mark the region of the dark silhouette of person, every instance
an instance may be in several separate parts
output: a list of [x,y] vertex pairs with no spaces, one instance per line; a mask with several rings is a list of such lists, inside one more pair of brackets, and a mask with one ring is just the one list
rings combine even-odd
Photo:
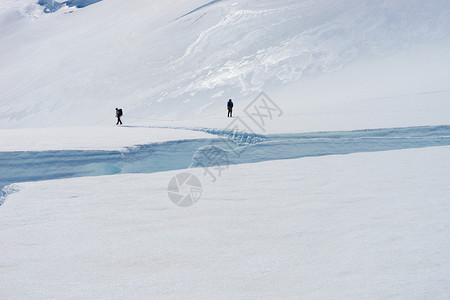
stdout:
[[123,114],[122,109],[120,109],[116,108],[116,113],[117,121],[116,125],[119,125],[119,122],[121,126],[122,124],[121,117]]
[[229,99],[228,104],[227,102],[228,113],[228,117],[232,117],[232,113],[233,105],[232,99]]

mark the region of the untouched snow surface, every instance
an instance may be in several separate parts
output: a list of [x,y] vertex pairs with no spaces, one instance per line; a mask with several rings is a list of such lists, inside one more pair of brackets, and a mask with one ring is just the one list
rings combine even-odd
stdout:
[[0,152],[21,151],[38,151],[61,150],[122,150],[126,147],[155,143],[160,143],[164,142],[208,138],[212,138],[213,136],[205,132],[174,129],[154,128],[116,127],[80,127],[40,128],[18,129],[6,130],[8,129],[0,129],[0,135],[2,139],[2,143],[0,143]]
[[450,147],[432,148],[356,154],[269,162],[229,167],[217,183],[211,183],[199,168],[188,170],[200,178],[203,184],[202,199],[190,209],[180,209],[169,201],[166,189],[168,182],[177,172],[70,179],[18,184],[15,188],[21,190],[11,195],[0,210],[0,266],[1,296],[6,299],[25,298],[102,298],[106,299],[137,298],[219,298],[246,299],[250,298],[367,299],[393,298],[412,299],[446,299],[450,297],[450,241],[450,204],[449,199]]

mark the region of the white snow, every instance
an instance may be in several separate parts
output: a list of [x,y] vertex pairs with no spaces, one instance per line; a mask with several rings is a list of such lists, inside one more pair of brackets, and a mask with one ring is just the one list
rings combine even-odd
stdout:
[[[449,111],[450,45],[450,6],[447,0],[423,1],[322,0],[318,1],[268,0],[216,1],[206,6],[207,0],[180,0],[172,2],[104,0],[81,9],[69,8],[73,13],[62,10],[52,14],[44,14],[41,7],[31,0],[9,0],[0,3],[0,23],[8,26],[0,26],[0,128],[94,125],[109,125],[115,107],[124,107],[128,125],[165,125],[174,123],[178,126],[223,127],[225,104],[228,98],[234,98],[236,115],[243,115],[243,109],[262,89],[288,113],[272,130],[277,132],[327,130],[442,124],[450,123]],[[386,97],[390,101],[375,101],[366,107],[367,100]],[[432,101],[422,93],[445,92],[433,94]]]
[[[450,5],[448,0],[374,0],[175,0],[171,1],[75,0],[64,6],[49,0],[45,8],[33,0],[0,0],[0,187],[6,185],[0,197],[0,299],[146,299],[150,298],[231,299],[450,299],[450,138]],[[190,208],[177,207],[168,199],[167,188],[172,177],[181,172],[194,173],[204,184],[200,201]],[[254,98],[264,90],[278,109],[258,127],[259,115],[247,114],[255,108]],[[216,182],[202,169],[167,171],[211,163],[210,157],[224,155],[238,164],[222,169],[213,166]],[[259,133],[280,135],[265,137],[230,132],[235,126]],[[124,108],[124,126],[115,126],[115,107]],[[227,99],[234,99],[234,119],[225,118]],[[388,128],[380,131],[335,132],[376,128]],[[225,150],[219,147],[245,145],[250,146]],[[256,108],[266,114],[260,101]],[[217,141],[217,136],[235,141]]]
[[171,141],[175,141],[208,138],[214,137],[212,135],[202,132],[172,129],[158,128],[124,127],[56,127],[54,128],[3,129],[0,129],[0,137],[2,141],[0,144],[0,152],[15,151],[37,151],[60,150],[121,150],[127,147]]
[[382,298],[425,299],[447,299],[450,295],[449,235],[450,205],[449,199],[450,147],[432,148],[277,161],[230,167],[215,184],[199,169],[190,169],[203,183],[202,199],[194,206],[186,209],[178,208],[169,200],[166,189],[169,181],[178,171],[141,175],[120,175],[24,183],[15,186],[21,191],[10,195],[0,210],[0,280],[2,284],[2,298],[115,299],[181,298],[198,299],[224,298],[233,299],[289,298],[294,299],[378,299]]

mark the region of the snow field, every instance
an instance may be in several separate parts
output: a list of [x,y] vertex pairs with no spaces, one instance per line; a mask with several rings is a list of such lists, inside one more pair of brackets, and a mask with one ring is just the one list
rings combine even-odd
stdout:
[[390,298],[447,299],[450,295],[448,255],[450,248],[448,228],[450,217],[448,176],[450,168],[449,147],[428,148],[280,161],[231,166],[215,184],[199,169],[189,169],[203,184],[202,199],[194,206],[186,210],[174,206],[167,197],[167,184],[178,171],[139,175],[120,175],[24,183],[15,186],[21,191],[10,195],[0,210],[0,231],[2,296],[9,298],[168,298],[312,298],[319,299],[342,298]]
[[[67,7],[45,0],[49,14],[34,0],[0,0],[0,129],[0,186],[14,182],[3,189],[0,201],[0,299],[123,299],[174,298],[209,299],[213,298],[236,299],[450,299],[450,211],[449,158],[450,90],[450,6],[448,0],[421,1],[323,0],[176,0],[170,1],[70,0]],[[169,181],[182,171],[194,174],[203,182],[202,198],[192,207],[184,210],[170,202],[167,192]],[[244,110],[262,90],[284,111],[281,117],[268,120],[266,128],[257,128]],[[214,184],[202,168],[183,169],[210,164],[210,156],[225,154],[231,162]],[[241,155],[218,148],[217,136],[231,139],[235,146],[247,146]],[[226,130],[236,119],[247,123],[256,134],[237,134]],[[124,108],[124,127],[115,127],[114,107]],[[227,99],[234,99],[234,119],[225,118]],[[385,151],[373,153],[354,153],[363,151]],[[152,174],[122,174],[157,172]]]
[[[0,136],[2,139],[0,146],[0,152],[23,151],[76,150],[123,150],[127,147],[164,142],[208,138],[214,137],[206,132],[184,130],[165,128],[150,128],[121,126],[115,127],[111,126],[109,127],[74,127],[36,128],[4,130],[0,129]],[[114,117],[111,117],[111,123],[114,124]]]

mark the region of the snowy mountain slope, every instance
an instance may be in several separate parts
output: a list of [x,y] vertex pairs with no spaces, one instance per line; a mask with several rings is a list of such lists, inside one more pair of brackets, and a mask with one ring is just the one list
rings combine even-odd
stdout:
[[168,200],[166,188],[169,181],[177,172],[70,179],[18,184],[20,191],[11,195],[0,209],[0,276],[2,298],[140,299],[194,298],[199,299],[363,299],[397,298],[408,299],[446,299],[450,298],[449,231],[450,209],[449,205],[450,147],[431,148],[310,158],[234,166],[226,171],[217,183],[211,183],[201,169],[191,169],[203,182],[202,198],[195,206],[188,209],[177,208]]
[[[108,124],[113,107],[123,106],[129,123],[146,124],[155,119],[193,119],[212,114],[217,119],[226,99],[232,97],[238,102],[237,110],[250,102],[259,90],[264,90],[295,115],[279,127],[290,127],[300,112],[307,115],[308,121],[292,131],[299,131],[313,122],[317,125],[331,119],[328,130],[338,127],[342,129],[436,124],[432,116],[449,108],[443,100],[448,98],[450,31],[450,6],[447,1],[358,1],[354,0],[284,1],[185,1],[160,2],[104,0],[83,8],[66,7],[47,15],[42,7],[29,0],[4,1],[0,9],[1,34],[0,40],[0,127],[15,127]],[[342,114],[334,117],[313,118],[327,109],[340,110],[342,104],[347,102],[353,116],[368,99],[437,92],[446,91],[431,98],[423,95],[418,99],[394,99],[374,105],[377,110],[392,104],[413,107],[426,105],[430,113],[421,118],[422,108],[413,111],[420,119],[395,114],[387,118],[400,120],[398,124],[387,124],[370,109],[362,111],[374,122],[341,125],[348,115]],[[438,123],[450,123],[448,117],[443,116]],[[203,121],[195,120],[196,126],[207,127]]]

